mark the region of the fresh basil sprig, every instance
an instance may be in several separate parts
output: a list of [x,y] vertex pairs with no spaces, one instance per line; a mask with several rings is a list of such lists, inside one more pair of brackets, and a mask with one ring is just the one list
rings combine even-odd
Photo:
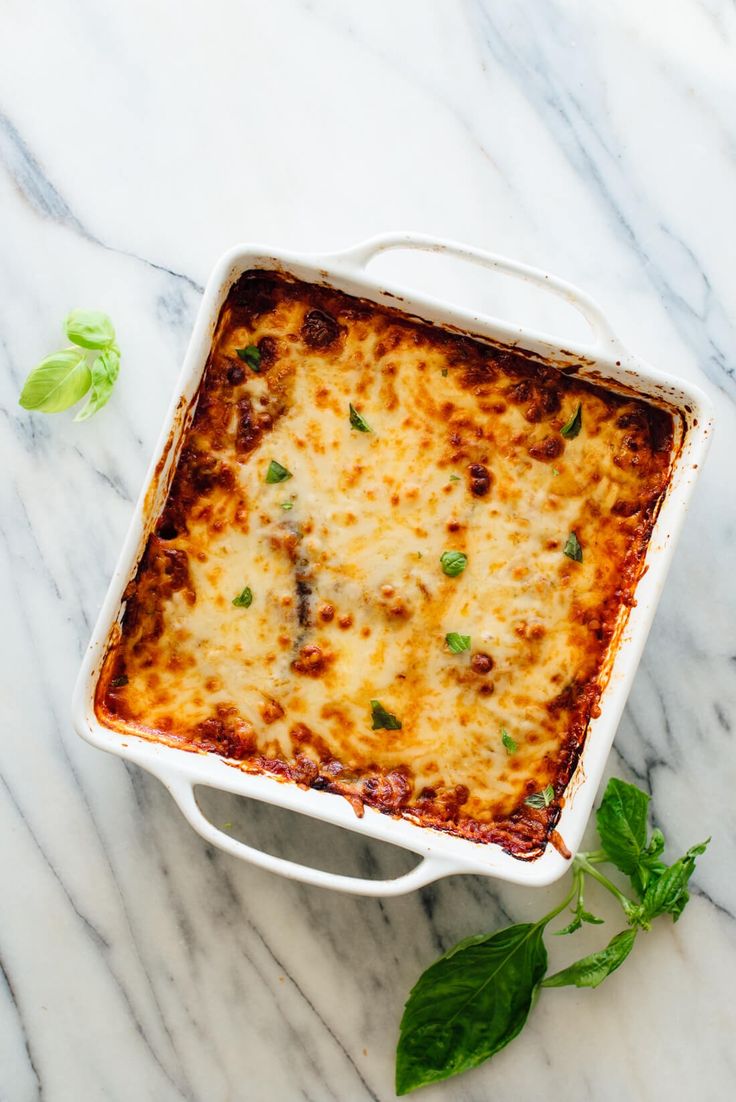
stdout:
[[[647,839],[648,796],[636,787],[614,778],[609,783],[596,817],[602,849],[577,855],[572,862],[573,883],[562,902],[537,922],[514,925],[493,933],[466,938],[444,955],[423,974],[409,995],[401,1021],[396,1061],[396,1091],[400,1095],[463,1072],[489,1059],[520,1033],[541,989],[565,986],[596,987],[624,963],[641,932],[649,929],[653,918],[669,913],[676,922],[689,898],[687,887],[698,857],[704,853],[710,839],[691,848],[670,866],[661,860],[665,839],[658,829]],[[584,908],[584,887],[589,876],[613,895],[621,905],[627,925],[603,947],[547,977],[547,953],[544,941],[545,928],[573,901],[573,920],[558,934],[572,934],[585,923],[599,924],[603,921]],[[627,897],[599,868],[608,861],[629,877],[636,898]]]
[[19,404],[25,409],[47,413],[61,412],[76,404],[89,392],[88,401],[74,419],[83,422],[104,406],[110,397],[120,369],[120,351],[115,341],[115,330],[109,317],[101,312],[76,309],[69,314],[64,323],[65,333],[75,347],[69,347],[46,357],[27,377],[19,398]]

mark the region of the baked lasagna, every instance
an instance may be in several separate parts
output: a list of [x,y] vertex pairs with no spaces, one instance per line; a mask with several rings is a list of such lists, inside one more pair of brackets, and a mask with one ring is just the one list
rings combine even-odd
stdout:
[[223,308],[164,506],[150,533],[98,682],[95,710],[105,725],[201,753],[216,754],[242,769],[345,796],[362,815],[364,805],[531,859],[544,851],[603,688],[613,652],[633,596],[678,441],[679,425],[669,410],[591,383],[523,353],[440,328],[386,307],[268,270],[246,271],[232,287]]

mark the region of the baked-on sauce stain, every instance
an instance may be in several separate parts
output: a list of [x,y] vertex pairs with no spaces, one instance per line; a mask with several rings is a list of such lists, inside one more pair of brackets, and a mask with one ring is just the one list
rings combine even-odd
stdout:
[[[559,799],[576,765],[589,720],[596,714],[614,646],[639,578],[650,533],[670,474],[675,424],[669,411],[575,378],[510,348],[492,347],[385,308],[271,272],[250,271],[235,283],[221,312],[190,428],[185,432],[171,489],[128,590],[120,638],[112,641],[96,695],[97,714],[108,725],[198,752],[218,754],[244,769],[344,795],[359,812],[365,805],[480,842],[495,842],[522,859],[541,854],[559,817]],[[462,575],[443,575],[439,558],[450,548],[468,556]],[[372,700],[401,721],[400,730],[372,730]],[[524,801],[550,784],[558,795],[548,808],[536,809]],[[449,631],[471,636],[470,648],[453,655],[443,643]],[[581,402],[582,431],[568,441],[559,432]],[[259,371],[249,370],[236,351],[254,344],[260,352]],[[584,549],[582,564],[562,554],[571,531]],[[272,460],[292,474],[279,484],[264,481]],[[358,433],[349,421],[351,403],[373,431]],[[254,594],[249,608],[232,605],[245,586]],[[502,743],[502,728],[513,738],[513,754]]]

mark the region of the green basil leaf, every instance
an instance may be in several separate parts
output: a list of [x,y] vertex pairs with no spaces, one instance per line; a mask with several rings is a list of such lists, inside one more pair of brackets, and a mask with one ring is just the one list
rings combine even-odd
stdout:
[[252,344],[243,348],[235,349],[236,353],[240,359],[247,363],[254,373],[260,373],[261,354],[257,346]]
[[577,562],[583,562],[583,556],[582,548],[578,540],[576,533],[573,531],[568,535],[567,540],[563,549],[563,553],[568,557]]
[[500,731],[502,742],[509,755],[516,753],[518,749],[518,744],[510,735],[506,729],[502,727]]
[[570,985],[595,988],[622,964],[631,951],[637,934],[636,929],[627,929],[614,936],[606,948],[583,958],[542,981],[541,987],[557,987]]
[[648,845],[642,853],[638,866],[629,874],[632,884],[641,899],[644,895],[651,879],[657,877],[666,870],[667,865],[659,859],[664,847],[664,837],[660,829],[655,827]]
[[232,604],[237,607],[242,607],[247,608],[251,606],[253,599],[253,594],[250,587],[245,587],[238,596],[233,599]]
[[75,309],[65,318],[64,327],[67,337],[76,345],[89,349],[105,349],[110,347],[115,339],[115,329],[109,316],[101,312],[81,309]]
[[449,477],[449,481],[453,482],[460,481],[461,481],[461,477],[455,474],[451,474]]
[[560,431],[562,436],[568,439],[576,438],[582,427],[582,404],[578,402],[577,408]]
[[363,416],[354,407],[351,402],[349,405],[349,418],[351,427],[363,433],[369,433],[373,431]]
[[445,642],[448,648],[452,653],[457,654],[461,653],[470,649],[471,643],[471,636],[465,635],[454,632],[446,633]]
[[624,873],[631,876],[639,866],[647,843],[647,819],[650,797],[640,789],[617,778],[611,778],[595,817],[602,846],[611,862]]
[[560,930],[555,932],[556,936],[563,936],[574,932],[581,928],[583,923],[596,924],[603,924],[605,920],[596,916],[579,906],[576,909],[574,918],[569,925]]
[[290,471],[275,460],[271,460],[265,478],[266,483],[272,484],[282,482],[294,477]]
[[648,921],[662,914],[671,914],[676,922],[689,899],[688,884],[696,865],[696,858],[704,853],[710,841],[709,837],[705,842],[691,847],[686,854],[651,880],[644,895],[642,903],[644,914],[644,920]]
[[25,409],[48,413],[60,412],[77,403],[89,390],[92,380],[85,353],[75,348],[69,348],[46,357],[27,377],[19,398],[19,404]]
[[378,700],[371,700],[372,729],[375,730],[383,729],[388,730],[402,730],[402,722],[392,713],[388,712]]
[[440,560],[443,572],[448,576],[453,577],[457,576],[465,570],[468,560],[466,555],[463,552],[447,550],[441,555]]
[[120,354],[116,348],[110,348],[100,353],[94,361],[91,368],[92,386],[88,401],[74,419],[76,421],[83,421],[89,418],[105,405],[110,397],[119,373],[120,363]]
[[294,502],[288,500],[281,503],[282,510],[287,511],[291,510],[294,506]]
[[543,790],[532,794],[525,799],[524,803],[529,806],[538,809],[542,809],[548,807],[554,798],[554,787],[549,783]]
[[494,1055],[518,1035],[526,1021],[547,966],[547,955],[543,939],[544,925],[519,924],[494,933],[466,938],[426,970],[410,993],[402,1016],[396,1062],[396,1091],[400,1096],[426,1084],[443,1080],[476,1066]]

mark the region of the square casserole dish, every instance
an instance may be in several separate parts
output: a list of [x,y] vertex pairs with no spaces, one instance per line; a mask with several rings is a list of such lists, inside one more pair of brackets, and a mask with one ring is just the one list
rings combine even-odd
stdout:
[[[634,357],[622,346],[595,303],[575,287],[535,269],[462,245],[409,234],[391,234],[333,255],[293,255],[257,246],[237,246],[219,260],[207,284],[181,374],[130,527],[79,674],[73,701],[75,730],[92,745],[132,761],[161,779],[190,823],[209,842],[260,867],[303,882],[366,895],[385,896],[402,894],[448,875],[473,873],[540,887],[563,875],[582,838],[613,739],[649,631],[687,506],[713,430],[709,402],[697,388],[667,376]],[[632,607],[606,658],[606,677],[597,715],[589,721],[585,743],[565,792],[556,828],[558,841],[533,860],[519,860],[494,843],[472,841],[366,807],[360,819],[344,796],[299,786],[270,775],[245,772],[215,754],[196,753],[105,726],[94,712],[95,691],[105,655],[120,629],[126,586],[135,575],[149,535],[167,496],[184,433],[189,424],[221,309],[230,288],[243,272],[253,269],[271,270],[355,296],[488,343],[519,349],[564,371],[616,391],[666,404],[681,422],[670,478],[647,548]],[[367,276],[366,267],[378,254],[393,249],[413,249],[447,254],[547,289],[580,310],[592,331],[593,343],[562,348],[538,332],[480,316],[429,297],[386,287]],[[410,872],[392,880],[366,880],[307,867],[263,852],[229,836],[204,817],[195,797],[195,786],[207,786],[270,803],[406,849],[422,858]]]

